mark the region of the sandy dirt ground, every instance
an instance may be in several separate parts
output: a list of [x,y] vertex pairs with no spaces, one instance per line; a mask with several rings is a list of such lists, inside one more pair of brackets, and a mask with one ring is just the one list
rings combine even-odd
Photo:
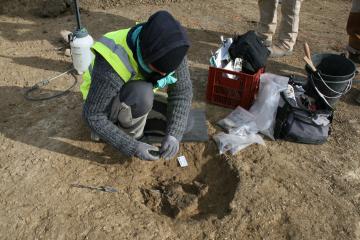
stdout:
[[[185,155],[190,166],[182,170],[175,161],[144,162],[137,159],[127,159],[107,144],[90,142],[89,130],[81,118],[82,101],[78,88],[60,98],[34,103],[23,98],[25,90],[39,80],[53,76],[71,67],[71,59],[56,49],[64,46],[59,39],[59,30],[75,28],[74,17],[65,7],[56,18],[41,18],[37,13],[45,10],[34,8],[39,1],[2,1],[0,20],[0,197],[0,239],[360,239],[360,108],[352,99],[359,92],[358,85],[338,103],[331,136],[326,144],[319,146],[297,144],[279,141],[266,141],[266,146],[251,146],[235,156],[219,156],[215,143],[182,144],[179,155]],[[189,55],[194,89],[194,107],[206,108],[210,136],[219,130],[214,124],[231,110],[205,104],[205,94],[209,53],[217,47],[220,35],[229,36],[255,28],[258,17],[257,0],[132,1],[127,4],[109,1],[82,1],[82,21],[95,39],[108,31],[131,26],[137,21],[145,21],[150,14],[159,9],[168,9],[186,26],[192,41],[192,48]],[[350,1],[327,0],[305,0],[302,7],[300,32],[294,55],[268,62],[267,71],[285,75],[293,73],[304,74],[302,58],[302,45],[306,40],[315,52],[338,52],[344,49],[347,38],[345,30]],[[73,183],[98,186],[107,185],[119,189],[116,194],[71,187]],[[72,77],[65,77],[47,86],[49,93],[57,93],[71,84]]]

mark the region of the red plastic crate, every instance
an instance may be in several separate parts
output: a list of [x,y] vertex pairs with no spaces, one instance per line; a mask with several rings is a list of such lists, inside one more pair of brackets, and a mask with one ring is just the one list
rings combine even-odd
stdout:
[[[228,70],[213,67],[209,67],[208,83],[207,88],[207,98],[208,102],[225,107],[230,108],[234,108],[240,106],[246,109],[250,108],[258,91],[260,79],[260,75],[264,72],[263,68],[259,69],[256,73],[252,75],[241,72],[236,72]],[[236,79],[228,78],[226,74],[231,74],[236,76]]]

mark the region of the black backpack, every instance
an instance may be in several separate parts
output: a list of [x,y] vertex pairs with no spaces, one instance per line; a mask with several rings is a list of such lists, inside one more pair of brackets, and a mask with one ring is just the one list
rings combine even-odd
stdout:
[[270,51],[268,50],[254,31],[250,31],[242,35],[234,37],[234,41],[229,48],[229,53],[232,60],[234,60],[237,58],[242,58],[243,62],[242,67],[244,72],[255,73],[261,68],[265,67],[267,60],[268,56],[270,55]]

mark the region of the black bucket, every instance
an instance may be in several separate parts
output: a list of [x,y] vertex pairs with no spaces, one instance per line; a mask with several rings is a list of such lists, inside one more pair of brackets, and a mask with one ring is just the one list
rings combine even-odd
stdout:
[[319,74],[312,72],[308,65],[305,67],[308,73],[310,86],[307,88],[311,87],[330,107],[334,107],[335,105],[342,95],[346,94],[352,87],[352,82],[356,72],[356,68],[355,64],[344,56],[335,54],[316,54],[312,56],[312,60]]

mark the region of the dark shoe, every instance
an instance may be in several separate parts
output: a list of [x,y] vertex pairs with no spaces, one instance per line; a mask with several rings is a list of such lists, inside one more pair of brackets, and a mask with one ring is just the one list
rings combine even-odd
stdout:
[[360,93],[356,96],[355,95],[355,100],[360,106]]
[[351,60],[356,64],[360,64],[360,53],[355,54],[350,52],[349,53],[349,59]]
[[346,56],[356,64],[360,64],[360,50],[354,48],[349,45],[348,44],[347,49]]

